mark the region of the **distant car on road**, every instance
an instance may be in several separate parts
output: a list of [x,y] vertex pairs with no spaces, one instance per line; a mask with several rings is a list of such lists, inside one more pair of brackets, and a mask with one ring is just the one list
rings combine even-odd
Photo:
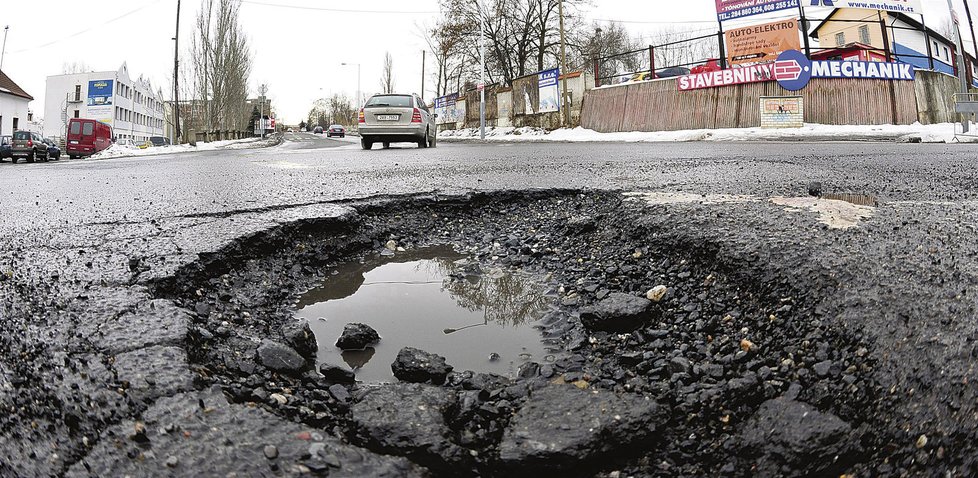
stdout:
[[8,135],[0,136],[0,162],[4,159],[12,157],[12,149],[11,145],[12,141],[12,137]]
[[323,132],[323,128],[320,126],[316,126],[313,131],[314,134],[322,134]]
[[336,136],[343,138],[346,134],[346,130],[343,126],[339,125],[331,125],[327,131],[327,137],[331,137]]
[[362,148],[369,151],[375,143],[381,143],[386,150],[391,143],[408,142],[417,144],[419,148],[435,147],[437,140],[437,127],[435,123],[436,115],[431,113],[423,100],[416,95],[404,94],[379,94],[371,97],[359,112],[359,130]]
[[149,138],[149,142],[155,147],[171,146],[170,139],[165,137],[159,136],[154,136]]
[[16,164],[20,158],[24,158],[31,164],[37,160],[44,161],[48,161],[48,146],[43,138],[38,134],[27,131],[17,131],[13,133],[12,150],[12,161]]
[[61,155],[61,150],[57,143],[54,139],[50,138],[44,138],[43,140],[47,145],[47,153],[49,159],[59,160]]

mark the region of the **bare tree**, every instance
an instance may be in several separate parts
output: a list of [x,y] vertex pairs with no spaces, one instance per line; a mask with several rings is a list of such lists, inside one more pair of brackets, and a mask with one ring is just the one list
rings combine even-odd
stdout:
[[92,72],[93,71],[91,67],[85,63],[80,61],[75,61],[71,62],[64,62],[62,66],[62,74],[71,74]]
[[694,64],[719,57],[719,44],[716,35],[704,35],[702,31],[686,27],[669,26],[658,30],[651,38],[653,45],[657,45],[654,50],[657,69],[678,66],[688,67]]
[[648,55],[627,55],[626,53],[641,49],[643,46],[637,38],[632,37],[629,32],[618,22],[601,23],[596,22],[586,28],[577,29],[571,39],[571,46],[568,53],[568,60],[569,68],[582,70],[594,74],[595,61],[600,61],[598,74],[604,77],[625,73],[635,72],[648,67]]
[[200,111],[201,121],[198,127],[213,130],[235,130],[246,129],[250,111],[247,107],[248,85],[252,67],[252,55],[246,38],[239,23],[240,2],[233,0],[203,0],[196,22],[195,32],[191,42],[192,72],[191,82],[195,100],[201,103]]
[[380,84],[382,93],[387,94],[394,93],[395,87],[395,82],[393,74],[393,60],[391,55],[388,51],[385,55],[381,79]]
[[339,94],[335,94],[330,97],[321,99],[315,101],[307,117],[308,123],[311,126],[319,125],[325,128],[331,125],[336,124],[344,125],[349,127],[355,124],[357,120],[358,112],[350,98],[344,95]]

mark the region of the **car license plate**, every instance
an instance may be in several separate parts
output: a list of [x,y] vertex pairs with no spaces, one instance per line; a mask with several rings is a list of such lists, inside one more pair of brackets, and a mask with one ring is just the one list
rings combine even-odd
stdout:
[[377,118],[380,121],[398,121],[399,119],[399,115],[378,115]]
[[73,140],[68,143],[74,145],[76,145],[80,143],[76,140]]

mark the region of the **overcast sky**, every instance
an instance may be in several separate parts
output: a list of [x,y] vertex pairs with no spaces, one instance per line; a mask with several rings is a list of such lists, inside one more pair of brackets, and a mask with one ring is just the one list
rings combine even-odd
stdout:
[[[253,92],[261,82],[269,83],[269,94],[281,121],[296,123],[305,117],[314,100],[336,92],[354,96],[357,89],[357,68],[340,66],[343,62],[361,64],[361,87],[365,95],[377,91],[384,54],[388,51],[393,55],[397,90],[421,92],[421,51],[427,46],[420,32],[437,19],[438,0],[362,0],[355,2],[337,2],[325,0],[242,0],[241,22],[254,50]],[[43,113],[45,77],[62,73],[64,63],[81,62],[96,71],[113,71],[126,61],[131,75],[148,77],[156,88],[168,89],[172,75],[176,0],[43,0],[21,1],[5,0],[0,15],[0,26],[10,25],[3,71],[35,98],[31,110]],[[678,2],[662,0],[593,0],[583,13],[590,19],[621,20],[635,36],[647,35],[664,26],[688,22],[691,28],[716,29],[715,0],[685,0]],[[181,49],[186,51],[200,0],[183,0],[181,16]],[[928,25],[935,28],[948,17],[946,0],[924,0]],[[427,79],[425,97],[432,97],[433,80]],[[429,55],[428,72],[435,66]],[[959,9],[963,0],[953,0]]]

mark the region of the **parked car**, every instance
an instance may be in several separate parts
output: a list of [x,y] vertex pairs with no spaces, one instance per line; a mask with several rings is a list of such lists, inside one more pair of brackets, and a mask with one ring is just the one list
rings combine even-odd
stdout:
[[322,134],[323,132],[323,128],[320,126],[316,126],[313,131],[314,134]]
[[8,135],[0,136],[0,162],[4,159],[12,157],[12,150],[11,145],[12,141],[12,137]]
[[43,141],[48,145],[47,151],[49,159],[59,160],[61,155],[61,149],[58,145],[57,141],[51,138],[43,138]]
[[114,142],[114,148],[135,149],[140,149],[138,144],[134,140],[130,139],[116,139]]
[[94,120],[88,119],[72,118],[69,123],[66,141],[66,148],[68,156],[72,159],[81,157],[90,156],[107,148],[112,145],[112,132],[111,127],[104,123]]
[[708,73],[722,70],[721,66],[718,59],[709,59],[708,61],[700,65],[693,67],[690,71],[691,74],[695,74]]
[[328,129],[327,133],[327,137],[331,137],[336,136],[343,138],[346,134],[346,130],[343,126],[339,125],[331,125]]
[[159,136],[149,137],[149,142],[155,147],[171,146],[170,139],[165,137]]
[[416,95],[402,94],[379,94],[371,97],[359,112],[359,129],[362,149],[370,150],[374,143],[381,143],[386,150],[391,143],[408,142],[417,144],[420,148],[435,147],[437,140],[437,127],[435,123],[436,115],[432,114],[423,100]]
[[15,131],[12,140],[12,161],[16,164],[22,157],[32,164],[35,160],[48,161],[48,146],[42,137],[38,134],[27,131]]

